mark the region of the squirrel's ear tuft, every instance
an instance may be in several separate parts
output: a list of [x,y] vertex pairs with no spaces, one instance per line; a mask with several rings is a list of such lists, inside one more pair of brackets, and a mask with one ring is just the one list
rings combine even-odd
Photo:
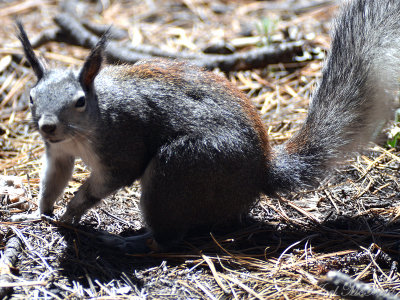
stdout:
[[45,67],[35,54],[33,50],[32,46],[28,38],[26,33],[20,20],[16,20],[17,32],[17,36],[21,43],[22,44],[25,55],[39,81],[42,78],[45,72]]
[[91,51],[88,57],[87,57],[79,75],[79,80],[83,88],[86,90],[92,89],[91,88],[94,80],[100,70],[103,60],[104,51],[105,49],[109,34],[109,29],[100,39],[96,45]]

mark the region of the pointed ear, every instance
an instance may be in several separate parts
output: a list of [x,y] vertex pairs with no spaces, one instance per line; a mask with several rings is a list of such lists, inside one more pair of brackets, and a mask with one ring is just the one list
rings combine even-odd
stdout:
[[37,57],[34,52],[31,44],[20,20],[16,20],[17,32],[17,36],[21,43],[22,44],[25,55],[33,70],[35,74],[39,81],[42,78],[45,72],[45,68],[44,66]]
[[109,33],[108,34],[108,30],[100,39],[96,45],[91,51],[88,57],[87,57],[79,75],[79,80],[82,86],[86,90],[90,90],[92,87],[95,78],[100,70],[103,60],[103,56]]

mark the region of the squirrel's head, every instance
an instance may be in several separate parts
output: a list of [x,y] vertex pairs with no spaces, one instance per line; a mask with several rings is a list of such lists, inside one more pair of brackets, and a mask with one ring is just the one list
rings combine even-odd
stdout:
[[86,59],[81,69],[77,72],[65,69],[48,69],[42,61],[35,55],[34,51],[21,22],[17,21],[18,37],[22,44],[25,55],[33,70],[37,78],[37,82],[30,91],[30,106],[35,126],[47,143],[55,143],[67,140],[88,134],[91,118],[94,112],[97,108],[97,101],[94,89],[94,81],[102,66],[104,49],[107,41],[107,33],[103,35]]

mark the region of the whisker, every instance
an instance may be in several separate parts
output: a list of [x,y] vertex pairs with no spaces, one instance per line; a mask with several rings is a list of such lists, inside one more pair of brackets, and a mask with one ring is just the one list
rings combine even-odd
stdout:
[[90,145],[94,145],[95,143],[93,138],[94,130],[91,128],[84,128],[77,126],[73,124],[68,124],[67,127],[68,128],[70,132],[68,134],[71,138],[72,139],[78,142],[80,141],[78,140],[84,140],[88,142],[89,142]]

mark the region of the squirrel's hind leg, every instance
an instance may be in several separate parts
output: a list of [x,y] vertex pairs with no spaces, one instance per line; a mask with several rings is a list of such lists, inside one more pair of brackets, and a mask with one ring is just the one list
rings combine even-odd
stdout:
[[[182,138],[162,147],[158,153],[154,156],[147,167],[141,180],[142,192],[140,203],[145,223],[151,231],[157,244],[164,249],[168,249],[183,238],[189,230],[199,228],[212,228],[213,226],[224,225],[239,218],[259,196],[257,182],[250,177],[254,170],[254,163],[247,158],[242,156],[241,151],[237,151],[234,161],[218,149],[208,140],[204,140],[187,137]],[[229,150],[231,155],[235,150],[232,146]],[[225,141],[218,140],[219,144]]]

